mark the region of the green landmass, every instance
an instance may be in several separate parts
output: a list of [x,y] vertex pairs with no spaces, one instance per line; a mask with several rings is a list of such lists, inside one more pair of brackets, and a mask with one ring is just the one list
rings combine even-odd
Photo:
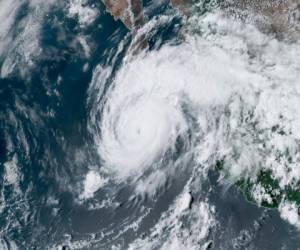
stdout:
[[[254,197],[254,189],[256,185],[260,185],[268,196],[272,199],[269,200],[263,198],[259,205],[268,208],[278,208],[281,202],[286,201],[296,203],[300,208],[300,182],[296,183],[293,187],[289,185],[282,189],[279,184],[279,180],[274,177],[271,170],[261,169],[255,178],[251,177],[247,178],[242,178],[236,181],[234,184],[241,189],[247,200],[257,204],[257,197]],[[224,159],[216,162],[216,170],[227,175],[224,166]]]

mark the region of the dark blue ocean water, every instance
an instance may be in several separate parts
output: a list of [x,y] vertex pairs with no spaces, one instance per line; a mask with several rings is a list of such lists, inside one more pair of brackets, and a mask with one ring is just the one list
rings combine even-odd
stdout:
[[[96,65],[110,65],[112,56],[116,53],[119,42],[125,40],[125,47],[130,45],[131,35],[120,21],[115,21],[104,9],[103,5],[96,1],[94,2],[101,13],[92,25],[84,29],[79,26],[77,20],[67,17],[62,9],[55,8],[43,18],[42,35],[40,41],[41,53],[34,61],[34,67],[22,77],[18,71],[0,80],[0,163],[1,199],[0,230],[3,243],[13,241],[21,249],[45,249],[62,245],[67,245],[67,241],[92,240],[90,245],[85,244],[82,249],[110,249],[111,245],[119,243],[124,249],[134,238],[146,235],[184,185],[186,176],[181,176],[166,187],[155,202],[145,199],[141,200],[127,201],[131,190],[125,187],[120,187],[115,198],[121,205],[115,210],[102,208],[90,210],[91,203],[81,203],[77,201],[83,179],[90,165],[102,166],[95,151],[92,138],[87,129],[90,108],[87,103],[87,91]],[[281,220],[276,211],[270,211],[249,203],[234,186],[226,190],[216,182],[217,173],[211,173],[207,185],[215,190],[210,195],[211,202],[216,205],[219,224],[218,231],[211,233],[211,238],[214,242],[211,249],[232,249],[232,239],[239,238],[235,249],[296,249],[299,245],[300,240],[295,230]],[[156,49],[176,36],[181,18],[174,18],[173,22],[165,27],[161,27],[149,41],[150,49]],[[139,207],[142,203],[153,210],[144,220],[138,231],[130,231],[120,234],[122,222],[131,216],[133,221],[142,214]],[[19,191],[13,183],[7,184],[5,178],[5,164],[15,159],[19,173]],[[80,45],[76,39],[79,36],[87,36],[92,49],[90,58],[86,58]],[[97,193],[94,199],[98,201],[110,194],[107,190]],[[26,5],[18,16],[16,22],[20,22],[26,14]],[[113,68],[117,70],[126,51],[126,47]],[[105,237],[100,235],[104,227],[113,231]],[[163,12],[169,9],[164,5],[155,11]],[[194,192],[194,199],[201,197],[201,193]],[[150,10],[149,16],[155,16]],[[87,63],[86,70],[82,70]],[[245,228],[248,233],[243,234]],[[254,234],[249,236],[249,232]]]
[[[128,32],[122,23],[114,21],[110,15],[104,12],[103,5],[97,4],[102,13],[92,26],[87,29],[81,30],[76,20],[66,17],[62,9],[54,9],[44,18],[42,28],[42,35],[40,43],[42,50],[41,56],[35,59],[35,66],[24,79],[17,72],[4,79],[0,79],[0,180],[4,184],[4,163],[11,160],[16,154],[18,161],[18,169],[22,176],[20,183],[20,195],[15,194],[13,185],[1,185],[4,207],[0,217],[0,227],[7,241],[14,240],[21,249],[35,248],[40,249],[62,240],[64,234],[69,234],[74,232],[73,218],[80,212],[74,212],[72,186],[76,189],[89,163],[94,162],[92,150],[89,149],[90,139],[87,130],[87,89],[91,80],[93,68],[98,64],[107,60],[106,51],[115,51],[118,40],[123,39]],[[82,49],[76,40],[79,35],[86,35],[93,44],[92,55],[88,60],[83,56]],[[81,151],[84,159],[79,162],[74,159],[75,153]],[[47,200],[51,196],[59,203],[51,206]],[[83,65],[89,63],[88,69],[83,73]],[[57,207],[57,213],[53,214],[53,206]],[[22,12],[16,21],[20,22],[22,18]]]
[[[43,18],[42,30],[40,42],[41,55],[34,59],[34,66],[23,78],[17,70],[6,78],[0,80],[0,167],[1,189],[4,207],[0,217],[0,227],[3,234],[3,240],[7,242],[13,241],[22,249],[42,249],[63,241],[70,236],[74,239],[81,238],[86,239],[114,220],[108,216],[116,217],[104,210],[89,212],[84,204],[80,206],[74,200],[80,191],[79,185],[82,181],[89,165],[100,164],[94,151],[92,139],[87,130],[88,109],[87,100],[87,90],[92,78],[93,69],[99,64],[106,65],[111,63],[110,58],[116,51],[119,42],[125,39],[129,45],[132,36],[120,21],[115,21],[112,16],[105,12],[103,5],[95,1],[96,6],[100,9],[101,13],[92,26],[82,29],[76,19],[67,18],[63,9],[55,8]],[[20,174],[20,193],[16,194],[14,185],[5,183],[5,162],[11,162],[15,155],[17,162],[17,167]],[[83,49],[75,38],[79,36],[87,36],[92,48],[91,56],[87,59],[84,55]],[[29,13],[25,4],[22,10],[17,16],[15,26]],[[162,36],[169,36],[170,31],[168,29],[158,34]],[[120,197],[126,201],[127,195],[120,193]],[[87,70],[83,70],[84,64],[88,64]],[[124,211],[122,218],[129,212]],[[149,43],[154,44],[155,40]]]

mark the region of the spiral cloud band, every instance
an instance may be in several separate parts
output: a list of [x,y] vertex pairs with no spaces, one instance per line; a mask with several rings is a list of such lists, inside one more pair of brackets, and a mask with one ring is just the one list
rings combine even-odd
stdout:
[[[205,115],[210,108],[216,108],[224,106],[235,91],[251,84],[250,80],[257,76],[242,68],[240,61],[234,60],[218,48],[210,48],[205,40],[192,40],[188,43],[177,46],[166,46],[160,50],[138,56],[133,60],[125,63],[117,74],[107,95],[100,125],[101,131],[98,142],[98,150],[105,163],[112,170],[118,173],[121,178],[127,177],[134,172],[139,175],[149,166],[162,159],[164,154],[170,149],[174,148],[178,137],[186,134],[189,126],[188,115],[192,116],[196,122],[196,127],[190,128],[196,134],[209,129],[209,121]],[[206,138],[200,138],[200,143]],[[239,70],[239,74],[232,70]]]
[[[108,168],[118,173],[121,178],[127,177],[133,172],[141,175],[151,164],[159,162],[168,150],[174,148],[177,138],[182,135],[186,136],[188,130],[199,137],[196,147],[191,147],[197,157],[198,161],[202,162],[212,157],[216,160],[216,156],[226,156],[230,166],[229,170],[233,176],[246,172],[250,169],[254,170],[264,159],[265,155],[253,142],[254,138],[251,134],[251,125],[250,118],[259,124],[263,128],[270,127],[277,122],[278,113],[285,113],[290,116],[285,107],[288,103],[274,109],[269,106],[281,89],[287,96],[281,97],[282,103],[295,100],[296,96],[291,91],[296,88],[297,76],[297,56],[291,56],[299,54],[298,46],[290,46],[288,50],[284,44],[266,36],[250,25],[245,28],[241,24],[233,23],[214,14],[207,17],[201,21],[202,27],[206,27],[207,34],[205,39],[197,36],[188,36],[185,42],[177,46],[165,45],[159,50],[143,53],[125,61],[114,78],[111,86],[106,94],[105,99],[96,110],[104,110],[97,122],[100,131],[94,134],[99,153]],[[102,67],[100,72],[94,80],[99,89],[108,73]],[[252,57],[249,51],[252,47],[261,51],[261,57]],[[286,59],[280,60],[275,51],[286,51]],[[196,126],[191,127],[187,117],[192,117]],[[246,137],[241,137],[243,130],[250,130]],[[211,24],[215,25],[216,33],[209,30]],[[290,72],[283,79],[282,70]],[[266,137],[268,133],[263,133],[260,137]],[[270,107],[269,112],[265,108],[266,104]],[[291,136],[297,136],[296,130]],[[291,96],[287,97],[289,91]],[[265,98],[270,95],[274,97]]]
[[[185,197],[186,203],[180,199],[159,219],[149,237],[145,239],[140,239],[133,243],[134,249],[149,243],[149,249],[159,242],[165,241],[163,228],[169,228],[170,237],[164,249],[170,249],[172,242],[187,242],[187,238],[179,233],[183,230],[174,226],[192,203],[191,191],[200,193],[204,197],[201,184],[206,182],[209,170],[219,167],[221,176],[232,184],[242,180],[249,180],[248,195],[259,205],[267,203],[273,204],[274,195],[283,194],[283,190],[296,188],[300,180],[299,164],[300,160],[299,139],[300,109],[300,87],[299,83],[300,47],[298,42],[287,43],[259,31],[255,26],[230,19],[217,12],[198,18],[194,17],[190,20],[192,29],[180,43],[165,43],[157,49],[146,50],[137,54],[129,50],[121,64],[116,68],[101,65],[95,69],[89,92],[89,104],[91,108],[89,123],[89,128],[98,155],[101,161],[99,165],[99,175],[104,176],[106,181],[101,184],[101,188],[115,188],[110,197],[117,196],[119,188],[129,187],[131,198],[144,194],[156,199],[158,193],[172,183],[176,194]],[[300,225],[295,202],[282,197],[278,206],[281,217],[295,225]],[[212,222],[204,230],[208,233],[210,225],[215,225],[213,207],[204,205],[203,218],[196,222],[194,230],[186,232],[193,239],[199,237],[199,228],[203,228],[205,218]],[[258,177],[262,173],[268,173],[277,185],[271,194]],[[150,29],[168,19],[162,18],[153,23],[149,22]],[[148,32],[147,26],[140,31],[142,36]],[[159,241],[156,235],[162,235]],[[119,52],[125,47],[120,46]],[[184,209],[179,208],[184,203]]]

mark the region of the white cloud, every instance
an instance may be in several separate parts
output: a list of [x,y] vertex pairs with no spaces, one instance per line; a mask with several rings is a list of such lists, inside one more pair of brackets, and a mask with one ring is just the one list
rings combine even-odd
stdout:
[[300,228],[300,216],[298,212],[298,206],[294,203],[286,201],[286,202],[281,203],[279,207],[280,215],[282,218],[292,225],[296,226],[299,230]]
[[91,6],[87,5],[86,1],[82,0],[70,0],[69,4],[69,8],[68,13],[70,17],[77,17],[80,24],[80,25],[84,27],[84,26],[92,24],[98,15],[99,13],[97,9],[93,6]]
[[83,184],[84,188],[82,195],[81,193],[81,198],[86,199],[88,199],[93,197],[95,192],[97,191],[106,184],[107,180],[101,176],[100,175],[99,173],[93,170],[90,170],[87,174]]

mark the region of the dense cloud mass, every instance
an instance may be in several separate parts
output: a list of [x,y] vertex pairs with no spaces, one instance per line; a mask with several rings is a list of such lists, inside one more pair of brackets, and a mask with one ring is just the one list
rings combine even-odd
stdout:
[[300,132],[300,81],[299,4],[293,0],[283,2],[257,1],[138,1],[91,1],[71,0],[63,3],[56,1],[20,1],[0,0],[0,167],[0,219],[1,223],[0,248],[7,249],[206,249],[292,249],[299,245],[300,218],[299,214],[300,198]]

